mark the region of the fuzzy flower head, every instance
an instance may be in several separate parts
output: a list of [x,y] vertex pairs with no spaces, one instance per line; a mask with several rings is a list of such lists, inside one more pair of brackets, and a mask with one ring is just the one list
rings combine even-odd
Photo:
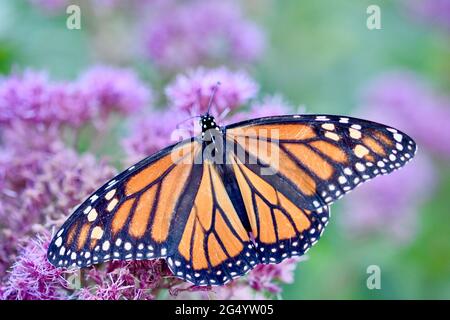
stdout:
[[[243,71],[233,72],[225,68],[213,69],[198,68],[185,75],[179,75],[166,89],[166,94],[170,105],[168,109],[149,112],[144,116],[137,119],[131,124],[132,134],[122,142],[129,157],[128,165],[134,163],[154,153],[171,144],[188,138],[199,133],[200,129],[197,118],[191,118],[206,113],[211,100],[211,114],[217,117],[218,123],[222,125],[245,118],[246,112],[237,112],[245,105],[258,93],[258,85]],[[262,104],[253,106],[250,113],[270,115],[270,111],[281,114],[287,108],[281,101],[274,98],[266,101]]]
[[25,122],[31,125],[66,125],[78,128],[96,115],[95,105],[96,97],[88,97],[81,91],[77,82],[59,82],[51,81],[45,72],[39,72],[31,70],[27,70],[22,73],[14,74],[0,80],[0,123],[7,124],[19,121]]
[[22,250],[21,254],[12,267],[7,280],[0,290],[1,299],[18,300],[60,300],[68,298],[66,290],[70,286],[65,277],[71,273],[71,271],[65,271],[60,268],[56,268],[48,262],[46,255],[50,239],[48,232],[40,238],[31,240]]
[[[62,224],[63,220],[71,213],[73,207],[77,205],[100,185],[115,174],[115,170],[105,163],[96,161],[93,156],[88,154],[79,157],[73,150],[65,148],[62,144],[51,141],[45,149],[31,149],[27,138],[15,140],[21,142],[12,146],[11,142],[6,143],[7,149],[0,149],[0,204],[0,264],[0,278],[10,263],[14,261],[18,242],[26,240],[33,233]],[[8,136],[16,137],[21,131],[16,130],[13,134],[4,135],[6,141]],[[39,136],[39,131],[34,135]]]
[[96,67],[86,71],[78,80],[71,82],[63,82],[51,81],[46,73],[28,70],[20,74],[14,74],[0,80],[0,123],[9,125],[13,122],[21,121],[33,125],[67,125],[71,127],[78,127],[90,121],[104,120],[106,116],[113,112],[124,114],[129,114],[140,109],[148,104],[151,96],[148,88],[139,81],[134,73],[129,70],[104,67]]
[[203,64],[223,62],[227,61],[244,63],[253,61],[261,56],[264,45],[264,38],[261,30],[253,23],[244,18],[240,6],[234,1],[197,1],[175,2],[165,6],[158,6],[154,8],[151,23],[147,26],[145,40],[147,54],[160,68],[171,70],[178,70],[184,67]]
[[[143,116],[133,120],[131,124],[132,131],[130,135],[121,142],[128,156],[127,164],[131,165],[146,157],[151,155],[169,145],[180,141],[193,135],[193,130],[185,130],[186,120],[191,116],[186,112],[181,112],[171,109],[162,111],[155,111],[147,113]],[[196,119],[192,119],[191,123],[195,123]]]
[[271,293],[280,293],[281,289],[278,283],[287,284],[293,283],[294,279],[294,274],[293,274],[298,263],[307,259],[303,257],[298,258],[294,258],[288,259],[279,264],[259,265],[249,274],[248,281],[250,285],[253,289],[257,291],[261,291],[265,290]]
[[270,116],[285,115],[294,112],[294,107],[289,104],[284,100],[282,96],[278,95],[271,96],[267,96],[262,99],[262,101],[259,101],[252,104],[249,111],[249,117],[253,118],[257,118]]
[[200,68],[191,71],[184,75],[177,76],[174,82],[170,84],[166,89],[166,94],[169,100],[169,104],[175,108],[196,115],[200,115],[206,113],[208,105],[214,90],[216,87],[216,92],[212,100],[211,113],[217,117],[234,110],[244,105],[258,93],[259,87],[245,72],[241,71],[233,72],[223,67],[216,69],[208,69]]
[[114,261],[107,264],[101,268],[91,268],[85,280],[88,284],[76,293],[78,299],[89,300],[151,300],[156,298],[159,291],[165,287],[170,288],[182,283],[172,276],[164,260],[158,258],[157,260],[139,261],[132,261],[128,262],[120,261]]
[[128,69],[119,69],[103,66],[99,66],[90,69],[83,74],[78,81],[80,87],[82,91],[86,96],[91,98],[98,107],[101,114],[108,114],[111,112],[118,112],[124,114],[130,114],[139,110],[149,104],[151,96],[148,87],[141,83],[135,73]]
[[88,154],[79,157],[73,150],[60,147],[49,152],[45,151],[31,151],[26,158],[20,153],[10,153],[8,158],[1,162],[3,168],[5,188],[0,196],[4,204],[6,216],[2,217],[2,221],[9,221],[8,226],[16,231],[29,228],[35,223],[45,223],[44,219],[61,219],[68,215],[71,209],[79,203],[102,183],[114,175],[115,170],[104,163],[98,163],[93,156]]

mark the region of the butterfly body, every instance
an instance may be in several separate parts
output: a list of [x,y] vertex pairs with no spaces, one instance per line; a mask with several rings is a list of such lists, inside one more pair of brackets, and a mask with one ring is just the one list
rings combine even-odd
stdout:
[[200,135],[170,146],[126,170],[100,188],[79,207],[56,234],[49,247],[48,258],[53,265],[83,267],[112,260],[136,260],[165,258],[174,275],[197,285],[221,285],[248,272],[259,264],[278,263],[289,257],[302,255],[318,241],[329,219],[329,205],[363,182],[401,167],[414,156],[416,149],[414,141],[405,134],[395,129],[369,121],[354,118],[328,115],[294,115],[260,118],[220,127],[212,116],[206,114],[199,119],[202,130]]

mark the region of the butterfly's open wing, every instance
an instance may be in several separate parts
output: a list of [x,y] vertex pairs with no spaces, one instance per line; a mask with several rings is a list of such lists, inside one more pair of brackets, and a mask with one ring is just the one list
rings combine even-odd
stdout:
[[[328,205],[361,183],[381,174],[386,174],[405,165],[416,153],[416,144],[410,137],[398,130],[376,123],[360,119],[327,115],[323,116],[309,115],[299,116],[295,115],[263,118],[234,124],[226,128],[226,136],[234,145],[238,158],[250,157],[250,160],[245,160],[246,166],[288,197],[292,193],[296,194],[298,207],[311,210]],[[261,170],[269,166],[270,170]]]
[[178,277],[198,285],[221,284],[247,272],[258,263],[257,255],[215,170],[214,166],[198,159],[202,154],[202,142],[192,139],[165,149],[133,166],[104,185],[79,206],[56,234],[49,246],[48,255],[49,261],[56,266],[71,266],[84,267],[112,260],[138,260],[160,258],[166,258],[170,269]]
[[189,199],[191,185],[201,178],[199,173],[195,170],[192,159],[201,150],[201,143],[193,139],[167,148],[129,168],[105,184],[80,205],[58,231],[49,246],[48,255],[49,261],[57,266],[74,266],[83,267],[115,259],[120,260],[138,260],[159,257],[166,257],[174,245],[173,230],[177,228],[176,221],[178,212],[184,209]]
[[381,174],[386,174],[401,167],[413,157],[416,151],[416,145],[412,139],[398,130],[376,123],[359,119],[327,115],[308,115],[302,116],[294,115],[263,118],[242,122],[228,126],[225,130],[228,141],[231,169],[236,176],[250,222],[252,232],[255,236],[260,253],[266,252],[265,262],[277,262],[283,258],[279,248],[295,241],[291,236],[298,233],[305,235],[310,232],[311,244],[317,240],[317,232],[324,230],[321,221],[328,219],[328,205],[338,199],[361,183]]

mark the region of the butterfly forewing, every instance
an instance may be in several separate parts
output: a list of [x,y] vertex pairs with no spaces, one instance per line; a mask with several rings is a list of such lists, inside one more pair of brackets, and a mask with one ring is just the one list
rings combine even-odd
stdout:
[[184,161],[200,153],[201,145],[198,141],[193,140],[170,147],[132,167],[111,180],[98,190],[79,206],[58,232],[50,244],[48,254],[49,261],[58,266],[73,266],[84,267],[97,263],[113,260],[135,260],[148,259],[167,256],[174,246],[175,238],[181,231],[182,225],[174,224],[177,212],[181,211],[188,195],[185,190],[201,176],[193,164],[193,160]]
[[[244,122],[228,127],[226,133],[228,139],[235,143],[235,151],[239,156],[239,150],[243,149],[249,159],[258,159],[245,165],[300,207],[307,210],[314,210],[330,204],[363,182],[369,180],[378,175],[387,174],[405,165],[416,153],[416,145],[410,137],[400,131],[377,123],[349,117],[308,115],[302,116],[295,115],[264,118]],[[277,151],[269,158],[261,146],[268,146]],[[272,172],[265,169],[266,175],[261,171],[264,166],[273,166]]]

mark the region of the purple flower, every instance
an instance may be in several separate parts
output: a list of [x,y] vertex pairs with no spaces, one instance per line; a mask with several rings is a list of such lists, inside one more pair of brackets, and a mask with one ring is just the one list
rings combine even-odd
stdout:
[[116,276],[112,274],[108,274],[106,277],[108,281],[104,281],[101,285],[91,287],[87,287],[81,288],[77,295],[80,300],[119,300],[123,299],[123,293],[131,289],[135,286],[130,285],[126,285],[124,279],[120,275]]
[[66,290],[71,286],[65,277],[72,272],[55,267],[48,262],[46,255],[48,246],[50,241],[50,237],[47,233],[40,238],[34,239],[28,242],[14,264],[5,283],[0,289],[1,299],[18,300],[54,300],[69,299]]
[[19,121],[23,121],[33,125],[68,125],[72,127],[78,127],[92,120],[99,121],[105,121],[106,116],[113,112],[128,114],[139,110],[150,102],[150,91],[137,78],[131,70],[102,67],[95,67],[84,73],[76,82],[51,82],[46,73],[28,70],[20,74],[14,74],[0,81],[0,123],[7,124]]
[[222,67],[217,69],[209,69],[199,68],[190,72],[186,75],[180,75],[176,77],[175,81],[166,88],[166,94],[169,100],[170,105],[180,110],[189,112],[194,115],[204,114],[207,110],[208,104],[214,89],[218,82],[220,82],[212,103],[211,113],[219,118],[225,114],[234,110],[244,105],[258,93],[259,86],[244,72],[240,71],[234,72]]
[[78,81],[78,85],[86,96],[94,101],[99,110],[100,114],[108,114],[111,112],[118,112],[124,114],[130,114],[139,110],[149,104],[151,96],[148,86],[142,84],[134,72],[129,69],[120,69],[103,66],[99,66],[90,69],[81,76]]
[[[18,120],[35,123],[42,123],[46,124],[64,121],[68,115],[64,112],[63,108],[53,106],[53,85],[48,78],[47,74],[42,72],[35,72],[28,70],[21,74],[14,74],[7,78],[3,79],[0,83],[0,123],[8,123]],[[59,98],[61,87],[58,87],[57,95]],[[84,113],[90,113],[89,111],[83,110]]]
[[[212,291],[215,293],[214,298],[221,300],[266,300],[267,298],[263,291],[256,291],[246,282],[242,282],[234,281],[233,283],[228,285],[229,286],[213,288]],[[203,294],[202,298],[206,299],[211,295]]]
[[154,14],[145,32],[145,42],[148,55],[158,66],[170,70],[175,70],[188,66],[228,61],[237,62],[250,62],[260,57],[264,46],[264,38],[260,28],[245,19],[238,4],[233,1],[189,1],[182,3],[170,3],[165,6],[158,5],[152,10]]
[[[60,299],[70,299],[75,298],[85,300],[146,300],[155,299],[161,290],[176,290],[181,286],[185,286],[184,282],[172,276],[164,260],[138,261],[125,262],[121,261],[115,261],[91,267],[81,274],[74,269],[56,268],[48,262],[46,255],[50,239],[48,232],[44,231],[37,238],[27,242],[25,248],[21,251],[7,276],[3,280],[0,286],[0,299],[37,299],[41,300]],[[193,288],[190,292],[194,292],[198,290]]]
[[257,118],[271,116],[283,115],[288,114],[294,112],[294,107],[290,105],[284,100],[282,96],[278,95],[274,95],[272,96],[267,96],[262,99],[262,101],[253,103],[250,108],[249,112],[249,116],[253,118]]
[[[186,113],[170,109],[163,111],[156,111],[152,112],[133,120],[131,126],[133,130],[130,136],[123,140],[122,144],[128,156],[127,164],[131,165],[144,158],[176,142],[180,141],[193,135],[192,129],[186,129],[186,121],[190,116]],[[193,118],[190,124],[198,122]]]
[[[47,229],[60,224],[71,212],[73,207],[77,205],[101,184],[114,175],[115,170],[104,163],[96,161],[94,157],[88,154],[81,156],[77,155],[74,151],[66,148],[62,144],[53,141],[44,149],[31,149],[28,141],[33,139],[24,138],[20,144],[13,145],[8,141],[7,137],[11,136],[20,141],[15,134],[7,134],[5,141],[6,149],[0,149],[0,187],[0,219],[1,223],[0,236],[1,240],[15,240],[13,241],[0,241],[0,252],[4,252],[0,270],[0,277],[13,259],[16,252],[16,241],[21,241],[33,233]],[[28,135],[33,131],[27,130]],[[13,133],[20,134],[20,130]],[[40,136],[36,132],[34,136]],[[36,143],[40,144],[36,138]]]
[[265,290],[271,293],[280,293],[281,289],[276,282],[288,284],[293,282],[294,278],[293,273],[297,264],[306,258],[294,258],[288,259],[279,264],[260,265],[255,268],[250,274],[248,278],[248,282],[253,289],[257,291],[261,291]]
[[425,81],[413,73],[404,71],[395,71],[383,75],[374,80],[365,90],[363,97],[362,110],[365,116],[375,121],[388,124],[398,128],[406,132],[416,139],[420,147],[431,151],[441,156],[448,158],[450,155],[450,131],[448,127],[450,120],[450,97],[440,95],[433,91]]
[[294,279],[294,273],[295,269],[300,262],[304,261],[308,258],[304,256],[287,259],[279,264],[259,265],[246,276],[236,279],[229,283],[223,286],[211,287],[213,288],[188,286],[181,284],[170,291],[180,299],[211,299],[211,297],[222,300],[262,300],[276,296],[280,296],[282,289],[279,285],[293,283]]
[[79,299],[90,300],[149,300],[154,299],[160,289],[165,287],[170,288],[180,283],[180,281],[172,277],[170,272],[164,260],[159,259],[157,260],[143,261],[121,262],[117,261],[108,263],[102,268],[91,268],[85,280],[90,284],[76,293]]

